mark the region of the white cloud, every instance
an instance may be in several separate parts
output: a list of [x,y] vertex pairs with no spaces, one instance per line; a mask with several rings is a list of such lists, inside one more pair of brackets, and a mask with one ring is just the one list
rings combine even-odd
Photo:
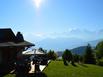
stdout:
[[34,32],[29,32],[24,34],[24,38],[28,40],[29,42],[29,40],[35,42],[33,41],[37,42],[42,40],[46,38],[45,36],[47,35],[41,32],[36,33]]
[[68,30],[69,32],[74,31],[79,29],[76,28],[69,28]]
[[75,29],[70,28],[72,29],[67,30],[69,31],[59,32],[53,32],[49,33],[48,31],[48,33],[42,32],[35,32],[37,33],[33,32],[25,34],[25,38],[31,41],[33,41],[37,42],[47,38],[55,39],[56,38],[79,38],[84,40],[88,40],[86,41],[90,40],[94,40],[98,39],[103,38],[103,34],[102,36],[103,32],[103,30],[93,31],[82,29],[83,30],[79,29],[73,28]]
[[45,35],[42,33],[35,33],[37,34],[33,34],[38,37],[43,37]]

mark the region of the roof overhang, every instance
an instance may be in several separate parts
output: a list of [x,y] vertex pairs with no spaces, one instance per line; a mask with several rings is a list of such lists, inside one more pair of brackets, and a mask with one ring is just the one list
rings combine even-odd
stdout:
[[0,43],[0,47],[29,47],[34,46],[36,45],[29,42],[25,41],[17,43],[13,42],[6,42]]

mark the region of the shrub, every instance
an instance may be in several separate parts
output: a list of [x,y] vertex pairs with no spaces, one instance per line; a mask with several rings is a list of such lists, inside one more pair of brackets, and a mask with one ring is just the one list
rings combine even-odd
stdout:
[[99,59],[97,61],[97,65],[103,66],[103,58]]

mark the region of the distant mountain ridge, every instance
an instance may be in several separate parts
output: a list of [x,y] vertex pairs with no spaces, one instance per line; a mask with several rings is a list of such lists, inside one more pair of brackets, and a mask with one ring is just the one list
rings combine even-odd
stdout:
[[[83,55],[85,52],[86,47],[88,43],[93,47],[91,48],[95,48],[97,44],[101,41],[103,41],[102,39],[99,40],[89,41],[84,45],[86,46],[81,45],[83,46],[79,46],[72,49],[70,49],[73,54],[76,54]],[[61,57],[63,53],[63,51],[58,51],[57,53],[59,57]]]
[[[82,46],[78,47],[71,49],[72,53],[81,55],[84,54],[86,47],[87,46]],[[90,44],[92,48],[95,48],[97,44],[101,41],[103,41],[102,39],[98,40],[97,40],[86,42]]]
[[75,54],[83,55],[85,51],[86,47],[87,46],[82,46],[72,49],[71,50],[72,53]]
[[49,39],[45,39],[41,41],[36,43],[37,48],[38,47],[41,47],[48,50],[53,49],[51,50],[60,51],[64,51],[66,49],[72,49],[82,46],[86,46],[89,42],[90,45],[94,47],[101,41],[103,41],[101,39],[99,40],[88,41],[88,42],[81,39],[75,38],[53,38],[55,39],[47,38]]
[[91,44],[90,45],[94,47],[101,41],[103,41],[103,39],[99,39],[99,40],[88,41],[87,43]]
[[47,38],[49,39],[45,39],[41,41],[36,43],[36,44],[38,47],[42,47],[48,50],[51,49],[57,51],[62,51],[66,49],[70,49],[74,48],[78,46],[84,45],[85,41],[81,39],[73,38],[59,38],[53,39]]
[[[87,46],[79,46],[81,47],[77,47],[70,50],[72,53],[73,54],[83,55],[85,52]],[[64,51],[58,51],[57,54],[60,58],[61,57]]]

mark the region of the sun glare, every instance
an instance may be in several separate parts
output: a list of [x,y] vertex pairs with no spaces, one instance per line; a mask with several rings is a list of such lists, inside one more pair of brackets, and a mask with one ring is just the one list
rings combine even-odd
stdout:
[[42,4],[43,0],[33,0],[34,3],[36,8],[40,8],[41,4]]

